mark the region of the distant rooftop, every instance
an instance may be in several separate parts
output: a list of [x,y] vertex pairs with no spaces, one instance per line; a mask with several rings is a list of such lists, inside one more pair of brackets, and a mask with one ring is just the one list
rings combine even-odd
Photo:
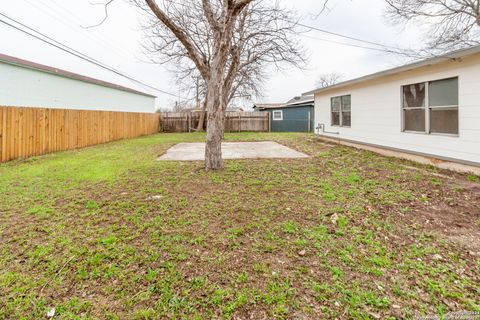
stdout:
[[101,80],[78,74],[64,70],[40,64],[0,53],[0,63],[4,63],[21,67],[36,70],[63,77],[80,81],[98,85],[114,89],[132,93],[146,96],[156,98],[156,96],[119,85]]
[[254,105],[254,108],[261,109],[265,109],[276,108],[284,104],[282,103],[258,103]]
[[256,104],[255,103],[254,108],[263,110],[267,109],[271,109],[287,107],[294,107],[298,105],[301,105],[314,102],[314,96],[312,95],[308,95],[306,96],[297,96],[291,99],[285,103],[274,103],[260,104]]
[[284,105],[289,106],[290,106],[307,103],[315,101],[314,100],[314,96],[312,95],[306,95],[304,96],[297,96],[290,100]]

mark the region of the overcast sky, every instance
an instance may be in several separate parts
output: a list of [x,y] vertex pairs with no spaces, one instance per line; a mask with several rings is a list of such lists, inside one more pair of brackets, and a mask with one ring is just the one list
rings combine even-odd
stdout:
[[[143,53],[141,42],[143,34],[138,26],[142,16],[139,12],[124,1],[118,0],[109,8],[109,17],[101,26],[87,29],[83,27],[95,24],[102,20],[104,14],[102,6],[93,5],[87,0],[17,0],[15,1],[3,1],[0,12],[29,26],[71,47],[153,86],[183,97],[185,93],[179,91],[172,79],[171,67],[151,64]],[[264,97],[256,99],[260,102],[284,102],[294,96],[313,89],[319,74],[333,72],[341,73],[348,79],[399,65],[412,59],[381,52],[326,42],[321,39],[366,46],[368,45],[314,31],[301,38],[309,56],[309,62],[305,70],[290,69],[279,73],[272,69],[267,83]],[[385,4],[384,0],[330,0],[328,10],[314,20],[312,13],[318,13],[322,6],[322,0],[281,0],[283,5],[298,12],[302,17],[305,24],[374,42],[405,48],[415,48],[421,44],[421,34],[416,26],[406,28],[391,25],[384,16]],[[25,59],[127,86],[158,95],[157,106],[164,108],[172,106],[176,98],[138,85],[126,79],[70,55],[0,23],[1,53]],[[8,21],[5,17],[0,16],[2,20]]]

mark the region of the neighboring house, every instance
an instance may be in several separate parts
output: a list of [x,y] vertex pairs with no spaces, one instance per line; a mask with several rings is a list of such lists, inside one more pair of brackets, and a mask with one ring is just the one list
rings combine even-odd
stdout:
[[305,93],[315,95],[315,122],[320,135],[342,142],[354,143],[358,146],[376,147],[418,156],[462,163],[476,166],[480,166],[480,45],[466,49],[457,51],[441,56],[410,64]]
[[314,132],[314,101],[313,96],[303,96],[301,97],[295,97],[286,103],[270,104],[257,104],[253,107],[255,111],[268,111],[270,114],[271,131],[276,132]]
[[43,65],[6,55],[0,54],[0,105],[7,106],[17,106],[72,109],[140,112],[155,112],[155,96],[118,85],[59,69]]

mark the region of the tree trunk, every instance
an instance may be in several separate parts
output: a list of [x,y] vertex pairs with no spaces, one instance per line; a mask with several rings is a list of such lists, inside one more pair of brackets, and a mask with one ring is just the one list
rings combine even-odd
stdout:
[[205,153],[205,168],[207,171],[214,170],[220,170],[224,168],[221,146],[222,140],[223,125],[221,113],[217,112],[212,114],[208,113],[207,130],[207,137]]
[[221,81],[216,81],[217,79],[221,79],[221,77],[215,77],[207,82],[206,108],[207,110],[207,133],[205,153],[205,167],[206,171],[215,170],[220,170],[224,168],[222,156],[221,146],[223,134],[223,110],[221,102]]
[[235,19],[227,20],[228,22],[223,26],[224,30],[220,33],[215,34],[214,44],[218,51],[214,53],[214,57],[210,66],[210,71],[208,77],[204,78],[206,86],[207,124],[207,136],[205,152],[205,167],[206,171],[213,170],[220,170],[224,168],[222,156],[222,144],[224,129],[224,118],[226,110],[225,96],[229,91],[225,91],[226,87],[225,78],[225,70],[229,55],[231,46],[231,37]]

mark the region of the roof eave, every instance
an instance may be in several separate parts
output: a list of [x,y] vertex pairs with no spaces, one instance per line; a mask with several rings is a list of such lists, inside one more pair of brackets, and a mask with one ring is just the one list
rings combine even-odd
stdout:
[[287,104],[283,106],[286,106],[292,107],[306,105],[314,103],[314,99],[310,99],[312,100],[307,100],[300,102]]
[[360,83],[367,81],[374,80],[387,76],[395,74],[433,65],[441,63],[447,61],[451,60],[455,60],[471,55],[480,53],[480,45],[465,49],[454,51],[438,57],[431,58],[386,70],[375,73],[343,82],[327,87],[314,89],[314,90],[303,93],[303,95],[310,95],[332,90]]

